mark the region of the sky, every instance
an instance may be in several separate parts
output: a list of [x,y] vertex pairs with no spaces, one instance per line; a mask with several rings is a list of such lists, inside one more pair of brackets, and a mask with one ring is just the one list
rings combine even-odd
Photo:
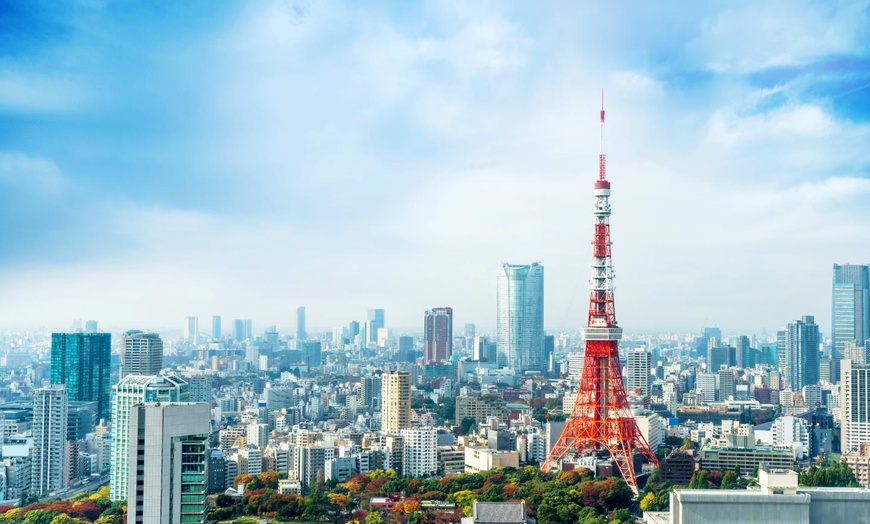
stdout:
[[306,305],[309,331],[364,319],[368,308],[385,308],[387,325],[398,331],[420,331],[426,308],[453,306],[457,334],[468,321],[486,333],[496,326],[496,271],[500,264],[541,262],[545,268],[545,324],[548,331],[579,330],[586,318],[592,230],[592,185],[598,173],[600,89],[605,90],[617,318],[626,332],[695,331],[718,325],[725,333],[770,334],[803,315],[815,315],[825,333],[830,327],[832,263],[870,263],[870,8],[867,1],[677,2],[198,2],[0,1],[0,328],[68,329],[74,318],[96,319],[105,330],[145,329],[179,331],[186,316],[254,319],[254,331],[271,324],[293,329],[296,307]]

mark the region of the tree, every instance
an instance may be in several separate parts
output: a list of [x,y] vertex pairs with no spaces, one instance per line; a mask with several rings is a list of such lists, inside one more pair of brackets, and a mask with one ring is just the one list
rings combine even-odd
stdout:
[[650,511],[655,501],[656,496],[654,492],[651,491],[646,494],[640,502],[639,506],[642,511]]
[[386,521],[382,512],[378,510],[372,510],[366,515],[365,520],[365,524],[386,524]]
[[235,502],[233,498],[225,494],[220,494],[215,498],[215,503],[218,508],[223,508],[232,506]]
[[265,488],[270,489],[277,489],[278,485],[279,474],[275,471],[267,471],[260,474],[258,478]]
[[701,470],[694,473],[690,480],[688,488],[691,489],[709,489],[709,471],[705,470]]
[[738,478],[736,474],[732,471],[726,471],[724,475],[722,476],[722,480],[720,485],[720,489],[738,489],[741,487],[738,482]]
[[680,448],[682,450],[688,450],[695,449],[695,444],[689,437],[685,437],[682,442],[682,444]]
[[421,511],[422,509],[421,503],[417,500],[411,499],[406,499],[403,504],[403,509],[406,514],[409,514]]
[[475,426],[475,419],[467,417],[462,419],[460,423],[462,434],[470,434],[473,430]]
[[254,478],[253,476],[246,474],[241,474],[234,477],[233,488],[241,484],[246,485],[251,482]]

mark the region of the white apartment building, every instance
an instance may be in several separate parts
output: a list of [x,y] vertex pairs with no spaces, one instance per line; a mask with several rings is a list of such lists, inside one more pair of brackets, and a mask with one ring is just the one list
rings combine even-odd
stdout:
[[34,440],[31,461],[31,495],[42,496],[66,487],[66,454],[68,406],[68,393],[64,384],[34,390],[33,405],[33,434]]
[[404,429],[401,433],[404,440],[404,474],[411,476],[423,476],[437,473],[438,469],[437,450],[437,431],[431,427],[422,429]]

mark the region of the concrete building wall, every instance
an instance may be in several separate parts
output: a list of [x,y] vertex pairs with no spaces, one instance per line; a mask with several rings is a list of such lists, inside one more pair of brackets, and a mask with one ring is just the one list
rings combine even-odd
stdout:
[[744,524],[748,523],[789,524],[810,524],[810,496],[805,494],[791,495],[767,495],[743,492],[726,493],[703,490],[677,490],[671,493],[671,524]]

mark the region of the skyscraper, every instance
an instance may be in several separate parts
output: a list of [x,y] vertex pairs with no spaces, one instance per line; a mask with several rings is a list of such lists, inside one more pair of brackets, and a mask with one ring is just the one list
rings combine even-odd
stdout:
[[409,428],[411,424],[410,411],[411,389],[411,378],[409,374],[404,372],[389,372],[382,375],[381,410],[381,426],[383,431],[389,434],[398,435],[402,429]]
[[538,262],[528,265],[519,265],[503,264],[498,270],[497,303],[497,329],[496,338],[498,363],[522,373],[528,370],[542,370],[546,368],[543,362],[544,326],[544,267]]
[[85,322],[85,327],[84,331],[87,333],[97,333],[98,331],[98,325],[97,321],[93,320],[89,320]]
[[307,339],[306,324],[306,311],[304,306],[297,307],[296,339],[298,343]]
[[860,444],[870,442],[870,364],[862,363],[855,363],[845,358],[842,362],[842,389],[843,401],[841,406],[842,442],[842,453],[857,451]]
[[187,402],[189,398],[188,385],[182,378],[175,375],[127,375],[113,388],[112,405],[112,423],[113,437],[111,454],[112,460],[110,487],[110,500],[127,500],[128,495],[130,443],[130,413],[133,406],[147,402]]
[[122,337],[122,370],[121,377],[131,374],[144,375],[157,375],[163,367],[163,343],[157,333],[147,333],[137,330],[131,330],[124,333]]
[[221,316],[216,315],[212,317],[212,339],[216,340],[220,339],[222,335],[221,328]]
[[814,321],[814,316],[804,316],[801,320],[789,323],[785,332],[785,344],[786,366],[785,372],[786,384],[792,391],[799,391],[806,385],[813,385],[818,384],[820,377],[820,356],[819,347],[820,339],[818,326]]
[[199,343],[198,338],[198,333],[199,329],[198,322],[198,317],[194,316],[185,317],[184,330],[184,341],[191,344],[196,345]]
[[53,333],[51,348],[51,385],[66,384],[69,400],[97,402],[97,418],[110,419],[111,333],[92,333]]
[[47,388],[35,389],[33,400],[33,433],[34,441],[31,459],[31,485],[30,494],[40,497],[66,487],[66,450],[68,415],[68,396],[66,386],[61,383]]
[[847,264],[843,265],[833,264],[832,304],[832,333],[834,370],[835,378],[839,378],[837,371],[837,363],[844,358],[845,343],[851,341],[863,344],[870,336],[870,266]]
[[637,392],[642,397],[648,397],[650,393],[650,374],[651,354],[643,348],[639,348],[628,351],[626,355],[627,359],[625,376],[626,390],[629,393]]
[[368,337],[368,342],[378,343],[378,330],[385,327],[385,309],[370,309],[368,312],[367,331]]
[[238,319],[233,320],[233,340],[238,343],[243,341],[247,339],[248,335],[245,330],[246,328],[246,324],[244,320]]
[[439,363],[446,363],[452,355],[453,333],[453,310],[449,307],[439,307],[426,311],[424,317],[424,360],[426,364]]
[[210,428],[209,404],[197,403],[147,403],[134,405],[130,412],[128,435],[128,463],[137,464],[137,468],[129,470],[127,501],[128,524],[154,524],[205,523],[206,510],[208,443]]

